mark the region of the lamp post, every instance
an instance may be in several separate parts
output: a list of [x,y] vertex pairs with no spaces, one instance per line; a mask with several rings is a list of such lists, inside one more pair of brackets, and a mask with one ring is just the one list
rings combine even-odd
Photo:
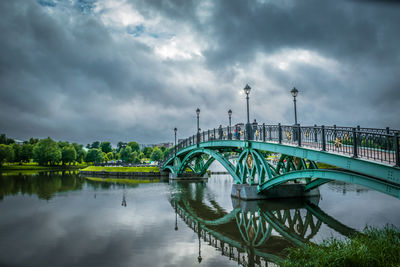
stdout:
[[177,130],[177,129],[175,126],[174,130],[175,140],[175,158],[176,156],[177,149],[176,144]]
[[299,91],[294,87],[292,87],[294,88],[290,91],[293,97],[294,107],[295,121],[295,125],[297,125],[297,115],[296,102],[296,98],[298,94]]
[[231,126],[231,121],[232,111],[230,108],[228,111],[229,121],[229,125],[228,138],[229,140],[232,139]]
[[200,109],[198,108],[196,109],[197,119],[197,144],[201,143],[200,142],[200,132],[199,123],[199,119]]
[[251,140],[251,125],[249,119],[249,94],[251,90],[251,88],[247,83],[244,89],[243,89],[246,95],[247,105],[247,125],[246,123],[247,140]]

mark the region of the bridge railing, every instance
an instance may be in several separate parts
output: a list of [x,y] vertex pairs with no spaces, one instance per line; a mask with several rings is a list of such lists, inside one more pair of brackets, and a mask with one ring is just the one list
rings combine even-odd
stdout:
[[204,131],[180,141],[178,145],[172,149],[170,153],[166,158],[167,159],[181,149],[202,142],[225,140],[250,140],[264,142],[272,142],[310,148],[335,153],[344,154],[352,156],[400,166],[399,131],[387,128],[383,129],[371,128],[332,126],[320,126],[280,125],[252,124],[248,134],[245,125],[237,125],[230,127],[220,127]]

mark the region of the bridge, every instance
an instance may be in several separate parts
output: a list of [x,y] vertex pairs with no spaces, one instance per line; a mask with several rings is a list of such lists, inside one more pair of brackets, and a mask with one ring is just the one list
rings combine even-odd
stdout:
[[[400,168],[399,131],[390,129],[330,126],[317,126],[248,124],[245,128],[239,125],[232,127],[221,127],[200,132],[181,141],[170,151],[162,165],[162,169],[170,172],[170,177],[183,177],[188,174],[194,174],[199,177],[203,176],[214,161],[218,161],[232,177],[236,185],[243,185],[255,188],[258,195],[262,195],[289,182],[300,184],[304,192],[310,192],[325,183],[334,180],[357,184],[385,193],[400,199]],[[267,157],[272,153],[280,156],[279,160],[272,162]]]

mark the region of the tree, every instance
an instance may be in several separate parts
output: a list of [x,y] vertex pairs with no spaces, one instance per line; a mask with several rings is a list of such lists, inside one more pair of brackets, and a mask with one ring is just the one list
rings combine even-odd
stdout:
[[4,144],[9,145],[15,143],[15,140],[11,138],[7,138],[5,134],[1,134],[0,137],[0,144]]
[[40,140],[35,146],[33,150],[33,160],[41,165],[46,165],[48,164],[53,165],[61,160],[62,156],[61,150],[59,148],[56,142],[54,141],[49,137],[48,138]]
[[146,158],[150,158],[153,151],[153,148],[151,147],[145,147],[143,150],[143,152]]
[[83,145],[78,144],[76,143],[72,143],[73,147],[74,146],[76,153],[76,161],[79,163],[83,163],[81,162],[85,159],[86,153],[87,152],[83,149]]
[[75,149],[73,145],[67,145],[69,146],[64,146],[62,149],[62,158],[63,164],[68,163],[74,162],[76,160],[77,154]]
[[4,133],[0,135],[0,144],[7,144],[7,138],[5,134]]
[[110,161],[114,159],[114,155],[113,152],[109,152],[108,154],[107,152],[107,157],[109,161],[110,159]]
[[100,148],[100,142],[98,141],[96,141],[92,143],[91,147],[92,149],[96,149]]
[[29,139],[29,143],[32,145],[34,145],[39,142],[39,139],[35,138],[30,137],[32,138]]
[[104,153],[99,149],[97,149],[97,155],[96,153],[95,163],[101,163],[105,161]]
[[135,151],[140,152],[140,147],[138,143],[136,142],[129,142],[128,145],[129,146],[131,147],[132,151]]
[[29,162],[33,155],[33,145],[29,143],[26,143],[22,145],[21,150],[20,156],[21,160],[25,162]]
[[68,143],[70,142],[64,141],[61,141],[57,142],[58,145],[61,150],[62,151],[64,147],[71,145]]
[[103,152],[99,149],[89,149],[88,153],[87,153],[85,161],[87,162],[91,162],[100,163],[104,161],[104,157]]
[[11,146],[3,144],[0,144],[0,166],[5,162],[11,162],[13,158],[13,150]]
[[127,144],[123,142],[119,141],[117,145],[117,152],[120,152],[121,150],[121,149],[125,148]]
[[11,144],[11,146],[13,150],[14,156],[12,161],[15,162],[20,162],[22,160],[21,157],[21,146],[15,143]]
[[133,151],[130,155],[129,158],[129,162],[136,163],[137,163],[138,159],[138,155],[137,151]]
[[158,161],[162,160],[163,154],[163,153],[160,148],[157,147],[153,149],[151,156],[151,160]]
[[109,142],[102,142],[100,145],[100,147],[102,151],[103,152],[108,153],[112,151],[111,143]]
[[132,153],[132,150],[130,146],[126,146],[128,147],[123,148],[120,153],[122,161],[125,162],[129,162],[129,158],[131,153]]

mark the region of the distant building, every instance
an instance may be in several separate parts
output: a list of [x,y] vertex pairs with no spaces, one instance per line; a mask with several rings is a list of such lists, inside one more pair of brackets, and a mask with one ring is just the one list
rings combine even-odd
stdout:
[[139,144],[140,149],[143,150],[143,148],[148,147],[153,147],[151,148],[160,147],[164,147],[168,149],[169,148],[173,147],[173,143],[169,142],[165,142],[167,143],[151,144]]

